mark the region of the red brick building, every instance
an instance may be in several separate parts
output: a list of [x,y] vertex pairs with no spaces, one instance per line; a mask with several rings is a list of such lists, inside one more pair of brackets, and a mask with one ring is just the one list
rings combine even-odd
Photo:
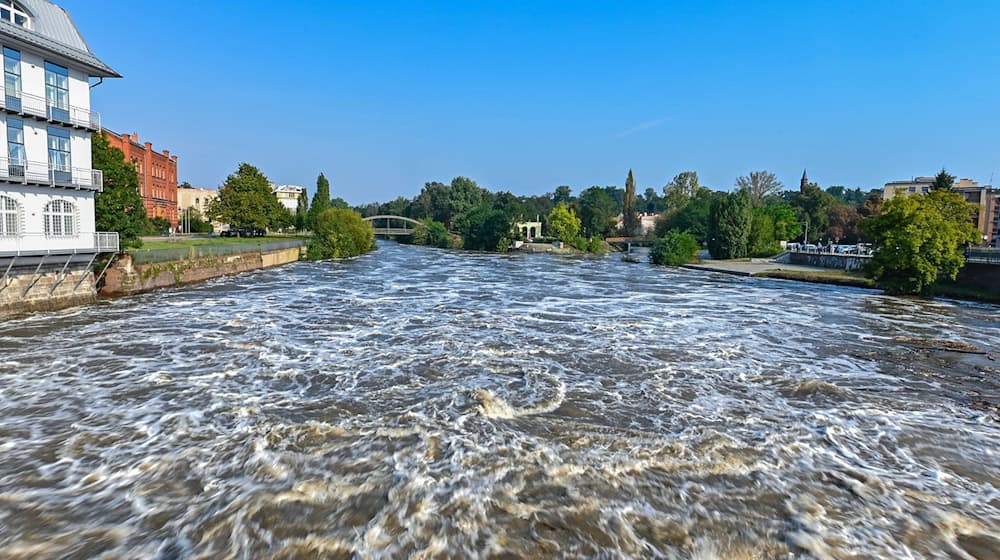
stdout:
[[138,134],[118,134],[106,129],[109,145],[122,150],[126,160],[134,163],[138,172],[140,191],[149,218],[161,217],[169,220],[175,231],[178,225],[178,194],[177,155],[171,155],[168,149],[161,153],[154,151],[150,142],[140,144]]

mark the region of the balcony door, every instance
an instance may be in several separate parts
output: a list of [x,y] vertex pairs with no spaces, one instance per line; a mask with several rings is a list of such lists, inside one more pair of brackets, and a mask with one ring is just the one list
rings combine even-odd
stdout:
[[49,119],[65,122],[69,122],[70,116],[69,94],[68,87],[68,70],[64,67],[53,64],[45,61],[46,101]]
[[51,182],[56,184],[67,185],[72,184],[72,173],[70,147],[70,134],[68,130],[55,127],[48,127],[48,146],[50,177]]
[[7,167],[8,177],[24,181],[25,178],[26,162],[26,154],[24,144],[24,138],[23,121],[19,118],[7,117],[7,126],[8,163]]
[[4,69],[5,107],[16,112],[21,112],[21,63],[19,51],[7,48],[3,48]]

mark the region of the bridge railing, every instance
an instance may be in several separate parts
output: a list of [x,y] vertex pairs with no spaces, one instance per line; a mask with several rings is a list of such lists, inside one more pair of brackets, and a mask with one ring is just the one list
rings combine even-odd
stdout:
[[981,247],[977,248],[967,248],[965,251],[965,258],[966,262],[983,264],[1000,265],[1000,249],[996,248],[986,248]]

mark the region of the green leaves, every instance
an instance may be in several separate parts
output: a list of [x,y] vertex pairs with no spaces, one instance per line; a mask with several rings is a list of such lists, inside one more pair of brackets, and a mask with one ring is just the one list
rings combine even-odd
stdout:
[[881,213],[862,222],[861,229],[865,236],[872,241],[875,252],[870,271],[878,285],[891,294],[928,294],[934,282],[941,278],[954,280],[964,263],[963,246],[976,242],[979,234],[970,219],[973,208],[961,195],[944,189],[938,189],[926,195],[898,196],[883,203]]
[[280,204],[273,194],[268,179],[259,169],[247,163],[241,163],[235,173],[229,175],[219,191],[219,195],[211,203],[207,212],[210,219],[230,224],[236,227],[249,227],[262,229],[287,227],[291,225],[293,219],[289,211]]
[[126,162],[122,151],[109,145],[103,132],[92,134],[92,163],[94,168],[104,171],[104,191],[96,194],[95,199],[96,230],[118,232],[122,249],[141,247],[142,242],[140,238],[146,225],[146,213],[139,190],[139,181],[135,166],[131,162]]
[[743,258],[748,255],[749,238],[752,225],[752,214],[750,197],[747,189],[742,189],[733,193],[728,193],[713,201],[709,213],[708,242],[709,250],[713,257],[719,259],[728,259]]
[[651,262],[656,265],[679,266],[689,263],[695,259],[700,247],[693,235],[685,232],[671,231],[664,237],[658,240],[653,246],[650,253]]
[[361,215],[351,209],[329,208],[316,216],[316,221],[313,225],[313,236],[308,249],[307,258],[313,260],[354,257],[373,250],[375,246],[374,229],[370,223],[362,219]]
[[581,222],[572,209],[566,203],[561,203],[554,208],[550,213],[547,220],[547,226],[549,235],[556,238],[565,243],[571,243],[580,235]]

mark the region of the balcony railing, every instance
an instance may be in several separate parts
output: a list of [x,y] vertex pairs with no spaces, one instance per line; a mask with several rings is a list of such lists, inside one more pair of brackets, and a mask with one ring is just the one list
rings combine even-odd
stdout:
[[9,91],[0,84],[0,108],[20,114],[57,122],[91,130],[101,130],[101,113],[79,107],[71,106],[63,108],[52,105],[43,97],[21,91]]
[[0,158],[0,181],[91,190],[98,192],[103,192],[103,170],[66,167],[45,162],[13,160],[9,158]]
[[18,256],[72,254],[114,253],[120,252],[119,237],[118,232],[89,232],[70,235],[63,235],[55,236],[42,233],[23,233],[10,236],[0,236],[0,256]]

